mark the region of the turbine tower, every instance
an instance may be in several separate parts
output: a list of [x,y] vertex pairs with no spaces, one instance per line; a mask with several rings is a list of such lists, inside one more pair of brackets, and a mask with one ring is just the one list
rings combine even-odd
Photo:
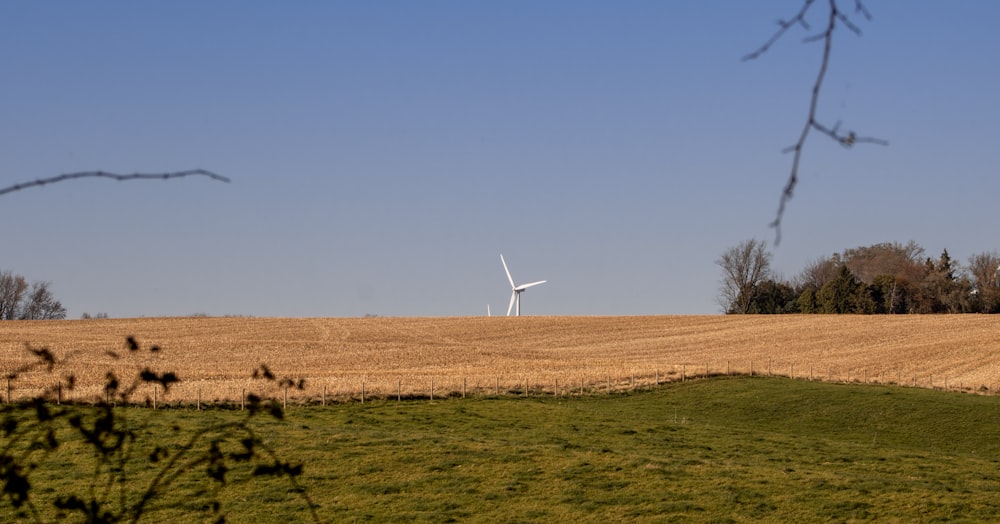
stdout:
[[515,316],[520,316],[520,294],[527,288],[547,282],[544,280],[520,285],[516,285],[513,280],[502,254],[501,253],[500,257],[507,277],[512,288],[512,293],[507,312],[507,316],[509,316],[516,303],[516,311]]

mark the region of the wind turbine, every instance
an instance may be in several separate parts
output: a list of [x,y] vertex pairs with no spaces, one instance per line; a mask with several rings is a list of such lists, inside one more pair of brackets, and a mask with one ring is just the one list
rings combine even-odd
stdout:
[[533,286],[547,282],[545,280],[519,285],[521,286],[516,285],[513,280],[502,254],[501,253],[500,257],[507,277],[512,287],[512,293],[507,312],[507,316],[510,316],[511,312],[516,302],[517,306],[515,316],[520,316],[520,294],[526,289]]

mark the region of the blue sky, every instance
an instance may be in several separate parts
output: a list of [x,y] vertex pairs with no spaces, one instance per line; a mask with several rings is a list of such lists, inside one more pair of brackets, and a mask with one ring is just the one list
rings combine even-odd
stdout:
[[[464,2],[413,2],[195,2],[0,2],[0,63],[4,64],[0,108],[0,185],[78,171],[161,172],[203,168],[232,178],[231,185],[194,177],[166,182],[77,180],[0,196],[0,268],[48,282],[74,319],[85,311],[120,316],[235,314],[262,316],[465,316],[505,310],[510,291],[498,258],[503,252],[516,281],[550,281],[524,292],[523,313],[549,315],[716,314],[720,252],[746,238],[773,239],[770,223],[792,159],[782,152],[801,132],[821,52],[820,44],[801,44],[804,31],[793,32],[758,61],[739,60],[773,34],[775,20],[795,13],[800,2],[546,1]],[[775,270],[789,278],[818,256],[876,242],[916,240],[934,257],[944,248],[963,263],[974,253],[1000,249],[996,229],[1000,56],[1000,3],[985,0],[947,3],[868,0],[873,21],[858,20],[864,36],[839,31],[819,109],[820,120],[889,140],[892,145],[844,148],[815,134],[807,144],[796,195],[788,207],[781,245],[773,247]]]

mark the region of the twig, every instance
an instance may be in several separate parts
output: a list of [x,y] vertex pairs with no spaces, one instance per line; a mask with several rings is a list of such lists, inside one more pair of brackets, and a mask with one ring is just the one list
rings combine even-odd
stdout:
[[157,173],[147,174],[143,173],[123,174],[118,174],[99,171],[82,172],[65,174],[12,185],[0,189],[0,195],[31,188],[78,178],[107,178],[119,181],[124,181],[142,179],[168,179],[192,176],[204,176],[222,182],[229,183],[231,179],[202,169],[191,170],[168,173]]
[[[829,0],[830,11],[825,30],[821,33],[805,38],[804,42],[824,41],[824,48],[819,70],[812,89],[808,115],[797,142],[783,151],[793,153],[792,165],[788,179],[782,192],[775,220],[768,225],[776,230],[775,246],[781,241],[781,225],[787,202],[791,199],[798,180],[798,172],[803,148],[811,130],[815,129],[833,139],[846,148],[859,143],[868,143],[880,145],[888,145],[888,141],[878,138],[857,136],[853,130],[843,135],[839,131],[839,122],[831,128],[821,124],[815,119],[820,93],[828,66],[832,47],[833,35],[839,21],[854,33],[860,35],[861,31],[837,5],[837,0]],[[803,6],[793,18],[787,21],[779,21],[779,30],[759,48],[743,57],[744,61],[755,59],[762,55],[793,26],[797,24],[809,29],[805,16],[815,0],[804,0]],[[870,21],[871,15],[860,0],[855,0],[855,11]]]
[[781,20],[778,21],[779,28],[774,35],[759,48],[753,52],[742,57],[742,61],[756,59],[769,50],[771,46],[779,40],[788,29],[797,24],[801,24],[804,28],[809,29],[808,23],[806,22],[804,17],[815,0],[805,0],[802,8],[795,17],[787,21]]

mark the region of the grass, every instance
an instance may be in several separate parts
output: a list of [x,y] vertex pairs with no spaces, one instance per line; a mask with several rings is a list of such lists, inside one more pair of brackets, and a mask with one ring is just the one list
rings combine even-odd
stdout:
[[[667,385],[654,392],[570,398],[539,397],[390,401],[290,409],[283,423],[261,420],[256,430],[281,451],[284,459],[305,462],[304,483],[326,522],[595,522],[618,521],[651,522],[851,521],[944,522],[1000,521],[1000,398],[910,388],[832,384],[772,378],[720,378]],[[233,487],[225,500],[230,522],[296,522],[304,518],[303,504],[284,482],[253,482]],[[151,410],[130,408],[126,416],[160,446],[175,424],[188,431],[207,423],[240,416],[234,411]],[[37,493],[57,493],[81,481],[87,472],[70,473],[86,461],[67,451],[38,470]],[[151,522],[201,514],[203,508],[187,494],[176,490],[166,493]]]

